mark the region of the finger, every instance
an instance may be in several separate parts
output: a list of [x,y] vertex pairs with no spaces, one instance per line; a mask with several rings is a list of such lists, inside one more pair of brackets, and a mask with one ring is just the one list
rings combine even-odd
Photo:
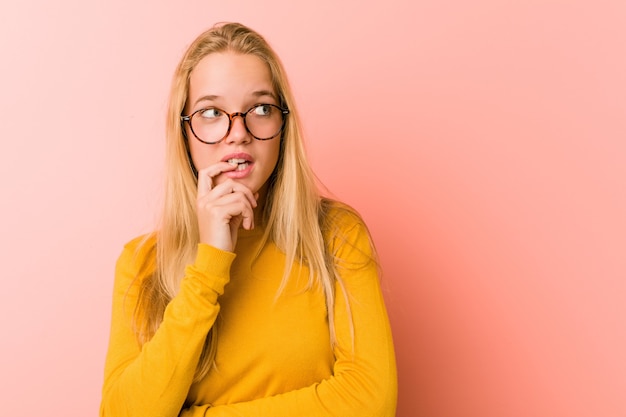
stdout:
[[203,195],[209,192],[213,188],[214,184],[213,178],[224,172],[230,171],[236,169],[236,166],[231,165],[226,162],[220,162],[209,166],[199,171],[198,172],[198,194]]
[[248,201],[252,207],[257,207],[257,198],[254,194],[249,188],[242,184],[235,182],[233,188],[233,193],[241,193]]
[[257,203],[258,193],[256,195],[246,186],[236,181],[230,179],[213,187],[213,193],[220,196],[224,196],[230,194],[241,194],[248,200],[249,204],[253,207],[257,207]]
[[255,216],[251,215],[248,217],[243,217],[242,223],[242,227],[247,230],[251,230],[254,229],[254,217]]
[[202,198],[198,199],[199,207],[211,210],[212,207],[227,215],[231,218],[238,215],[242,215],[246,217],[253,216],[253,205],[242,192],[231,192],[225,191],[221,184],[213,189],[210,194]]
[[249,205],[241,214],[242,222],[241,220],[241,225],[244,229],[249,230],[253,229],[254,227],[254,213],[251,207]]
[[238,229],[240,225],[247,230],[254,228],[254,213],[253,208],[249,201],[243,197],[241,193],[235,192],[222,197],[220,200],[220,205],[227,210],[231,218],[230,223],[234,226],[234,230]]
[[217,219],[221,218],[222,219],[231,226],[231,231],[236,231],[241,226],[247,230],[254,229],[254,212],[248,201],[242,198],[241,195],[237,196],[234,194],[229,194],[219,199],[219,205],[215,206],[211,209]]

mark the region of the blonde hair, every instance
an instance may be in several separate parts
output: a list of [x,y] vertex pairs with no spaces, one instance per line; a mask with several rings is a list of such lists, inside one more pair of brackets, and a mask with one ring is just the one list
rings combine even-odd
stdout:
[[[171,299],[178,293],[185,266],[193,262],[199,239],[196,210],[197,180],[189,158],[188,147],[180,119],[188,97],[190,74],[201,59],[212,53],[229,51],[257,56],[268,65],[272,78],[272,83],[281,105],[290,110],[282,136],[278,163],[268,182],[267,198],[261,221],[265,226],[265,241],[272,240],[286,254],[286,264],[278,295],[284,288],[295,261],[306,263],[310,270],[308,288],[321,287],[327,308],[331,343],[335,344],[334,314],[335,283],[343,284],[335,270],[333,256],[326,246],[323,233],[330,228],[328,211],[335,203],[323,198],[318,189],[316,179],[307,161],[296,107],[286,75],[280,60],[262,36],[239,23],[218,24],[201,34],[188,48],[174,74],[171,90],[166,125],[166,179],[163,211],[160,227],[156,233],[155,270],[142,281],[134,316],[135,331],[140,344],[147,342],[155,333],[161,322],[165,308]],[[216,351],[217,321],[209,333],[196,373],[194,381],[202,379],[210,371]]]

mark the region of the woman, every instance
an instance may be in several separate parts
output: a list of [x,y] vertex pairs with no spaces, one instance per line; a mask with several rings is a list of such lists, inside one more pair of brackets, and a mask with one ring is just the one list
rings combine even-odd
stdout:
[[174,75],[167,120],[167,161],[165,201],[161,225],[156,233],[129,242],[117,262],[111,331],[100,416],[144,416],[395,416],[397,385],[392,337],[379,285],[375,256],[365,224],[351,208],[321,197],[306,159],[295,104],[281,63],[264,39],[246,26],[223,23],[200,35],[187,50]]

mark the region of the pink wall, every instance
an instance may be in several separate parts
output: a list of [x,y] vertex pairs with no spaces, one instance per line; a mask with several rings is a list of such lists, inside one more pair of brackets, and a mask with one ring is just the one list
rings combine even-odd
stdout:
[[0,402],[3,415],[96,416],[107,339],[113,266],[125,240],[150,229],[154,219],[161,176],[163,117],[170,75],[187,42],[216,20],[239,20],[259,30],[277,47],[291,76],[305,122],[311,158],[321,179],[338,196],[362,211],[379,246],[398,359],[400,388],[398,417],[626,416],[626,143],[626,7],[624,1],[535,1],[463,0],[371,2],[322,0],[296,6],[294,1],[206,2],[101,2],[33,0],[0,5],[0,120],[3,136],[0,153],[2,301],[0,305]]

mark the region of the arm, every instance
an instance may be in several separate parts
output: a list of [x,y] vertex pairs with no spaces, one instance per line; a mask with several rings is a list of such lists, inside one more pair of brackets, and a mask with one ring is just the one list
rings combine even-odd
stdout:
[[336,359],[332,377],[305,388],[270,397],[250,401],[211,407],[207,405],[194,407],[182,411],[181,417],[220,416],[260,417],[327,416],[391,417],[395,415],[397,388],[395,361],[392,338],[379,282],[377,265],[372,259],[368,236],[365,226],[359,223],[344,231],[345,239],[338,239],[335,246],[338,259],[337,266],[349,298],[354,330],[354,352],[352,346],[350,317],[347,313],[343,289],[337,284],[335,308],[337,343],[334,353]]
[[200,244],[194,265],[187,266],[178,295],[172,299],[165,311],[162,322],[152,339],[140,348],[131,327],[132,314],[137,300],[140,279],[136,279],[145,254],[135,259],[135,251],[131,244],[126,246],[117,263],[114,290],[110,340],[105,366],[105,375],[100,413],[101,417],[177,416],[188,393],[207,333],[212,326],[219,311],[217,300],[229,279],[229,268],[236,255]]

